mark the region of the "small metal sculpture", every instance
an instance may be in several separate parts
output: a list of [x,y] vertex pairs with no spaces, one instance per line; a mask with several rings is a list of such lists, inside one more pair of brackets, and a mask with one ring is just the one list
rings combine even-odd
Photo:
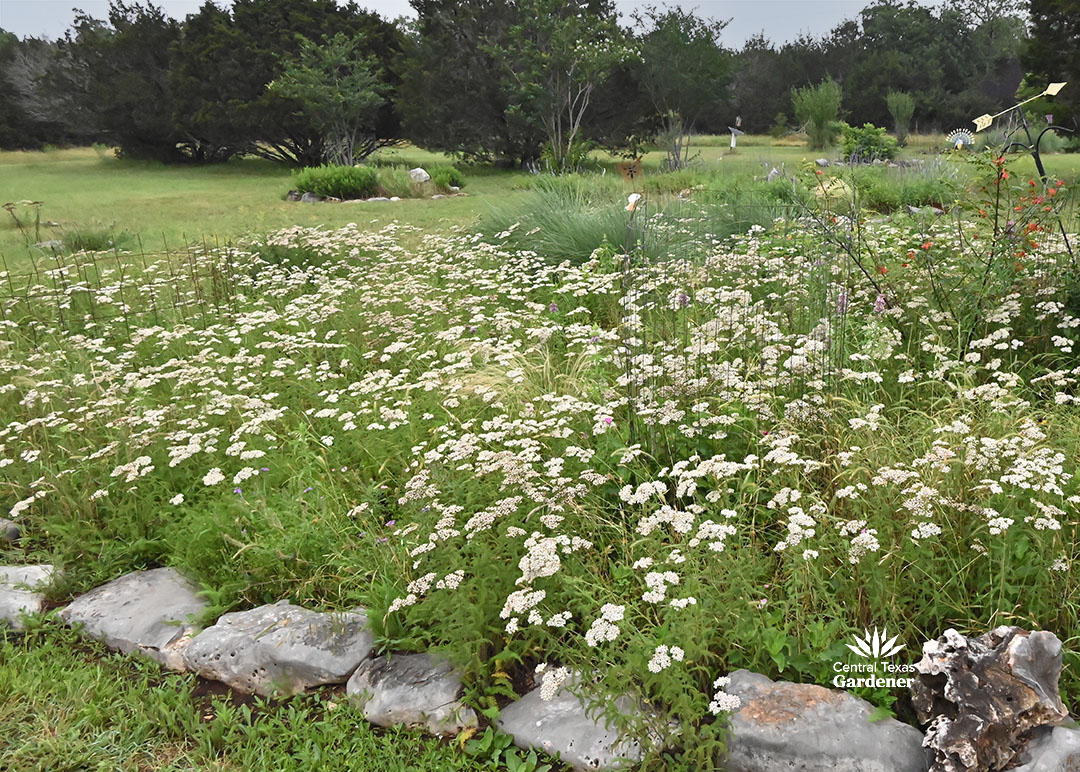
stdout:
[[974,145],[974,137],[972,133],[965,129],[957,129],[950,133],[946,138],[946,143],[957,150],[961,150],[969,148]]

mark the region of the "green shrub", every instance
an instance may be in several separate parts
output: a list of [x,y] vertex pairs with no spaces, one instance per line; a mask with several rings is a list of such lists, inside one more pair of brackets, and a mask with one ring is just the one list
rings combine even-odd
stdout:
[[769,135],[774,138],[779,138],[787,134],[789,130],[788,123],[788,118],[785,113],[781,112],[775,116],[773,125],[769,130]]
[[896,157],[899,150],[899,144],[895,138],[889,136],[884,127],[876,127],[870,123],[866,123],[862,128],[844,125],[842,131],[842,144],[845,158],[861,161],[880,160],[890,160]]
[[804,127],[809,139],[810,149],[825,149],[835,141],[842,125],[838,120],[842,94],[841,86],[829,77],[820,84],[792,90],[792,101],[797,119]]
[[369,198],[377,194],[378,186],[377,175],[375,169],[368,167],[322,165],[324,166],[304,168],[294,175],[294,186],[302,193],[308,192],[317,195],[345,199]]
[[591,152],[595,147],[595,143],[591,141],[575,141],[568,150],[560,148],[559,152],[555,151],[549,142],[545,145],[541,154],[540,169],[559,174],[572,173],[579,173],[588,169],[594,169],[598,166],[596,162],[591,156]]
[[431,182],[440,190],[445,192],[450,190],[450,188],[461,188],[465,186],[465,182],[464,175],[457,169],[453,167],[438,167],[431,172]]

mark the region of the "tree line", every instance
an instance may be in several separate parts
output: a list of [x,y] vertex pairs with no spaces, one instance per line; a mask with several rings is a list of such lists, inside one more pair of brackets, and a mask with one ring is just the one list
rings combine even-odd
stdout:
[[[805,36],[778,46],[759,34],[734,51],[720,43],[724,25],[676,7],[646,8],[621,23],[611,0],[411,0],[417,18],[392,22],[351,3],[329,0],[235,0],[227,10],[209,1],[181,22],[151,4],[112,0],[106,20],[80,14],[62,40],[21,39],[0,30],[0,148],[33,148],[48,144],[109,143],[124,157],[176,162],[218,162],[245,153],[297,165],[359,162],[378,147],[405,141],[477,160],[571,168],[595,145],[631,157],[655,142],[665,149],[672,168],[685,162],[689,132],[724,132],[740,116],[743,130],[784,132],[797,126],[792,93],[822,82],[836,83],[844,119],[890,126],[899,94],[920,131],[968,127],[971,117],[1011,105],[1019,88],[1039,89],[1049,80],[1080,79],[1080,0],[963,0],[936,8],[898,0],[877,0],[821,38]],[[1065,93],[1053,109],[1059,122],[1080,114]]]

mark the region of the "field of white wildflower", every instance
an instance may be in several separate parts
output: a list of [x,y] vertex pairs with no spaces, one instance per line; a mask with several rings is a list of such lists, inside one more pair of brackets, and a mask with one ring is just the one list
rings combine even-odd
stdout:
[[[1067,191],[1010,179],[998,163],[953,217],[861,218],[821,208],[785,224],[726,240],[701,238],[679,258],[647,261],[608,245],[578,265],[524,249],[513,233],[422,235],[409,228],[280,231],[242,249],[208,249],[142,260],[76,260],[28,278],[10,277],[0,325],[0,510],[26,523],[28,554],[60,563],[70,592],[140,566],[173,564],[202,582],[220,608],[284,599],[335,607],[365,604],[388,648],[441,647],[463,664],[476,702],[489,705],[537,664],[548,693],[575,671],[593,674],[600,691],[636,693],[656,709],[654,730],[700,739],[727,706],[723,676],[737,667],[825,685],[851,631],[883,625],[914,649],[949,626],[981,631],[1002,622],[1055,631],[1066,644],[1065,702],[1080,698],[1076,632],[1080,625],[1076,463],[1080,455],[1080,292],[1056,218]],[[628,241],[683,224],[640,203],[627,212]],[[885,707],[899,695],[863,693]]]

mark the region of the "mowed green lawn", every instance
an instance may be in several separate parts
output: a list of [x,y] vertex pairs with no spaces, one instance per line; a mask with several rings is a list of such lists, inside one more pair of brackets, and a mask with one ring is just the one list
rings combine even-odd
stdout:
[[[124,247],[137,251],[140,245],[149,252],[196,243],[233,242],[246,236],[295,225],[337,227],[352,222],[375,229],[395,221],[434,231],[471,223],[493,208],[506,206],[527,193],[531,178],[527,172],[483,167],[467,167],[465,197],[340,204],[304,204],[283,200],[291,185],[291,169],[252,157],[212,166],[168,166],[156,163],[118,160],[109,151],[80,148],[35,152],[0,152],[0,204],[23,200],[40,201],[41,229],[30,228],[30,243],[64,238],[65,233],[82,230],[130,234]],[[694,138],[691,153],[694,170],[722,177],[764,176],[774,165],[790,173],[819,156],[835,157],[837,151],[811,151],[793,137],[778,141],[764,136],[740,136],[737,151],[729,149],[730,137],[705,135]],[[13,272],[48,253],[27,246],[27,238],[7,211],[0,211],[0,253]],[[404,169],[452,163],[449,157],[409,147],[381,150],[376,162]],[[1047,155],[1047,171],[1070,182],[1080,177],[1080,155]],[[904,152],[904,158],[933,158],[942,146],[941,136],[914,137]],[[644,157],[645,174],[656,174],[665,154],[654,150]],[[595,153],[601,169],[613,175],[616,159],[605,153]],[[1027,157],[1018,160],[1017,172],[1034,176],[1034,164]]]
[[230,693],[219,684],[201,681],[190,674],[165,673],[147,659],[108,653],[102,645],[81,641],[75,633],[58,627],[38,627],[23,636],[0,631],[0,771],[22,772],[344,772],[478,772],[485,765],[461,752],[452,740],[443,741],[414,731],[381,730],[368,724],[339,689],[322,691],[281,704]]
[[[82,228],[109,229],[137,236],[149,252],[190,242],[228,240],[294,225],[339,227],[350,222],[378,227],[396,220],[429,229],[470,222],[482,209],[484,200],[504,200],[528,183],[528,174],[482,169],[467,176],[467,197],[338,204],[305,204],[283,200],[291,185],[291,169],[261,159],[241,159],[213,166],[176,166],[119,160],[88,148],[37,152],[0,152],[0,203],[23,200],[41,201],[41,219],[58,225],[41,229],[40,240],[60,239],[65,231]],[[0,250],[9,260],[27,257],[26,241],[8,212],[0,211]],[[410,166],[450,162],[446,158],[410,148],[387,154],[394,165]],[[133,239],[128,248],[137,248]]]

